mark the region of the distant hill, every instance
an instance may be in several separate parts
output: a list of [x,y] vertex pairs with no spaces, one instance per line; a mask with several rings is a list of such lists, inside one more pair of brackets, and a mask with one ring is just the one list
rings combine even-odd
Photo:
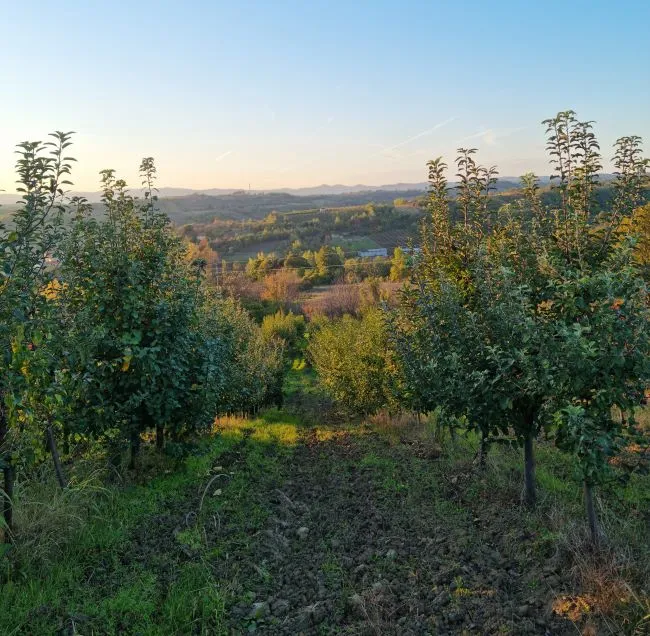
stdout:
[[[407,191],[426,191],[428,188],[428,182],[419,182],[417,183],[397,183],[378,186],[371,186],[360,184],[350,186],[340,184],[332,185],[324,184],[312,187],[306,187],[294,189],[288,188],[273,190],[275,192],[282,192],[301,196],[310,195],[357,193],[379,191],[406,192]],[[499,179],[497,185],[497,190],[507,190],[518,186],[519,182],[519,178],[515,177],[506,177]],[[544,178],[546,182],[549,178]]]
[[[172,198],[198,196],[202,195],[214,197],[236,195],[261,195],[284,194],[302,197],[307,197],[378,192],[386,192],[397,193],[402,196],[406,193],[427,191],[428,182],[405,183],[401,182],[376,186],[361,184],[352,185],[336,184],[325,184],[296,188],[281,188],[262,190],[246,190],[231,188],[218,188],[196,189],[177,187],[160,187],[157,194],[161,198]],[[513,176],[501,176],[496,185],[496,192],[503,191],[519,187],[520,178]],[[0,192],[0,205],[12,205],[20,198],[18,194],[9,194]],[[70,194],[82,196],[92,203],[100,202],[101,192],[75,192]],[[605,173],[600,175],[600,180],[606,182],[613,179],[614,175]],[[540,178],[540,185],[546,185],[551,181],[547,175]],[[144,191],[140,188],[135,188],[130,191],[138,196]],[[450,182],[450,187],[454,186],[455,182]]]
[[[160,187],[158,193],[160,198],[173,198],[199,195],[214,196],[244,195],[287,194],[297,196],[309,196],[355,194],[380,191],[385,192],[402,193],[415,191],[422,192],[427,190],[428,186],[427,182],[405,183],[398,183],[375,186],[362,184],[350,185],[336,184],[332,185],[328,184],[297,188],[280,188],[264,190],[244,190],[232,188],[218,188],[196,189],[177,187]],[[497,184],[497,190],[501,191],[518,187],[519,177],[501,177]],[[99,202],[101,198],[101,192],[75,192],[70,194],[82,196],[92,203]],[[17,194],[0,193],[0,205],[7,205],[13,204],[21,197]],[[139,188],[135,188],[130,191],[137,195],[141,195],[143,191]],[[543,184],[548,182],[548,177],[542,177],[539,181]],[[602,175],[605,179],[611,175]]]
[[315,210],[336,208],[374,203],[380,204],[385,203],[392,204],[396,198],[414,198],[422,195],[423,190],[411,190],[395,191],[379,189],[375,190],[334,194],[297,195],[284,192],[274,192],[243,194],[237,192],[215,196],[204,194],[194,194],[187,196],[162,198],[158,201],[160,209],[166,213],[172,221],[178,224],[201,222],[209,222],[215,218],[225,220],[257,220],[262,219],[272,212],[281,213],[302,210]]
[[[196,194],[208,194],[216,196],[231,194],[237,190],[233,189],[220,189],[198,190],[187,188],[164,187],[159,189],[158,196],[161,198],[190,196]],[[75,191],[71,191],[69,196],[80,196],[85,198],[92,203],[97,203],[101,201],[101,192],[97,191],[93,192]],[[10,194],[0,192],[0,205],[10,205],[16,203],[20,198],[20,194]],[[132,188],[130,191],[133,195],[142,196],[144,191],[140,188]]]
[[[395,247],[404,247],[418,242],[419,222],[426,213],[425,204],[426,196],[422,190],[394,191],[375,190],[350,193],[306,196],[298,196],[286,193],[238,194],[214,197],[203,195],[163,199],[160,204],[176,222],[181,233],[194,242],[206,240],[218,257],[241,266],[261,253],[283,259],[294,242],[299,241],[300,249],[317,250],[324,245],[340,247],[348,257],[356,256],[360,250],[383,248],[390,254]],[[518,200],[522,195],[518,188],[508,187],[508,182],[501,181],[502,189],[491,194],[488,200],[489,210],[496,211],[504,205]],[[607,209],[611,204],[614,189],[606,183],[594,191],[595,209]],[[548,209],[560,206],[560,196],[556,189],[549,188],[548,183],[540,188],[542,205]],[[452,191],[450,208],[452,217],[458,221],[460,213]]]
[[[169,216],[172,221],[179,225],[198,222],[203,223],[210,222],[215,219],[240,221],[262,219],[272,212],[279,213],[310,209],[315,210],[336,208],[374,203],[381,204],[392,204],[396,198],[414,198],[422,195],[423,191],[418,189],[394,191],[383,189],[335,194],[297,195],[284,192],[250,192],[235,191],[215,195],[192,191],[180,196],[166,196],[167,188],[162,188],[159,192],[158,208]],[[9,220],[19,196],[3,194],[0,199],[0,222]],[[93,203],[98,215],[102,212],[99,194],[80,193]]]
[[[272,212],[286,212],[298,210],[345,207],[370,203],[391,203],[398,198],[416,198],[424,193],[429,185],[425,182],[415,183],[398,183],[379,186],[371,186],[360,184],[350,186],[338,184],[332,185],[324,184],[313,187],[277,189],[265,191],[225,189],[215,188],[203,190],[169,187],[159,188],[159,208],[168,214],[172,221],[178,224],[209,221],[216,218],[230,220],[260,219]],[[0,193],[0,222],[8,221],[20,195]],[[506,176],[497,181],[496,194],[519,188],[519,178]],[[101,196],[100,192],[73,192],[95,204],[99,203]],[[614,175],[602,174],[601,181],[606,182],[612,179]],[[540,177],[541,186],[549,185],[549,177]],[[141,196],[143,190],[136,188],[130,192]],[[450,183],[451,189],[456,184]],[[101,208],[97,205],[98,214]]]
[[[371,186],[359,184],[351,186],[341,185],[330,185],[324,184],[319,186],[299,188],[283,188],[264,190],[249,190],[221,188],[197,189],[170,187],[161,187],[158,191],[159,198],[171,198],[205,196],[254,195],[261,195],[284,194],[307,197],[326,195],[350,194],[366,192],[388,191],[400,193],[414,191],[422,192],[427,189],[428,183],[400,183],[391,185]],[[79,192],[75,191],[70,194],[84,197],[91,203],[99,202],[101,198],[101,192]],[[0,205],[12,205],[20,198],[19,194],[0,193]],[[142,195],[143,190],[139,188],[134,188],[130,191],[136,195]]]

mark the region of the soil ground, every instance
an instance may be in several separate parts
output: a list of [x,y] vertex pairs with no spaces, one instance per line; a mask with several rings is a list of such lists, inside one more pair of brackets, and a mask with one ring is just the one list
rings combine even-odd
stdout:
[[466,633],[489,634],[575,634],[574,624],[553,613],[553,602],[565,590],[560,563],[535,553],[534,536],[521,524],[519,537],[513,537],[512,528],[522,514],[515,508],[498,516],[481,505],[468,505],[451,477],[441,483],[433,479],[427,465],[436,461],[435,454],[419,458],[407,445],[392,446],[379,437],[359,438],[346,433],[322,440],[313,432],[300,442],[286,467],[289,479],[263,495],[269,506],[269,519],[251,547],[250,558],[235,574],[225,569],[222,576],[235,575],[244,585],[249,598],[232,606],[227,624],[235,634],[255,628],[269,634],[455,634]]
[[[61,510],[75,509],[76,518],[62,539],[26,541],[6,556],[0,598],[0,634],[267,634],[271,635],[380,634],[644,634],[647,592],[638,581],[633,595],[622,592],[613,609],[601,612],[597,590],[578,577],[576,556],[565,541],[567,519],[580,513],[580,492],[571,478],[571,467],[541,443],[538,454],[539,508],[533,513],[520,506],[521,482],[518,452],[494,448],[484,472],[473,464],[473,450],[468,439],[442,445],[423,427],[342,426],[314,427],[283,411],[269,411],[256,421],[228,419],[219,422],[214,436],[181,461],[160,460],[153,451],[144,454],[145,463],[134,483],[117,491],[92,492],[95,508],[74,508],[72,499]],[[646,481],[620,492],[628,515],[624,529],[637,544],[648,518]],[[45,523],[62,523],[44,503],[40,510]]]

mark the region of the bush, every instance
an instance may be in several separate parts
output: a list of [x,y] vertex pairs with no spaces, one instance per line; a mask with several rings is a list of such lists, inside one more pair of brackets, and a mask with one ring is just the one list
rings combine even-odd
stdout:
[[263,336],[268,340],[276,340],[282,343],[286,352],[290,357],[297,353],[303,338],[305,330],[305,321],[303,315],[297,315],[290,311],[286,313],[282,310],[280,310],[274,314],[264,317],[261,328]]
[[386,333],[383,316],[378,309],[372,309],[359,319],[346,315],[335,321],[322,321],[309,336],[308,355],[319,376],[319,381],[332,397],[349,412],[359,415],[372,414],[383,408],[396,409],[398,402],[399,379]]
[[306,302],[303,306],[303,310],[308,317],[312,317],[319,314],[332,318],[340,317],[347,314],[352,315],[358,315],[361,305],[360,301],[359,288],[357,285],[340,283],[332,286],[322,293]]
[[262,299],[278,303],[288,304],[293,303],[298,299],[301,291],[301,280],[295,272],[286,270],[279,270],[268,275],[263,281],[264,288],[261,295]]

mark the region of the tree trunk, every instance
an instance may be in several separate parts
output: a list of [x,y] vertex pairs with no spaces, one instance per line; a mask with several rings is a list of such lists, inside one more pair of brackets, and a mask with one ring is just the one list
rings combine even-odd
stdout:
[[524,442],[524,470],[525,492],[525,501],[526,505],[532,508],[536,503],[535,469],[534,450],[534,434],[531,426],[526,435]]
[[122,454],[122,449],[120,445],[114,441],[109,441],[107,445],[107,456],[109,467],[113,469],[110,474],[111,478],[112,479],[120,474]]
[[595,507],[595,501],[594,497],[593,486],[585,480],[584,483],[584,494],[586,510],[589,526],[591,539],[594,546],[598,547],[601,540],[601,532],[597,514]]
[[479,451],[479,465],[481,469],[484,469],[486,465],[487,451],[488,453],[487,435],[483,432],[481,432],[481,435]]
[[130,454],[129,469],[135,470],[137,465],[137,459],[139,455],[140,447],[140,436],[138,432],[132,432],[130,442]]
[[162,452],[164,448],[165,442],[165,437],[164,426],[161,424],[156,424],[156,447],[158,451]]
[[10,457],[6,448],[4,448],[8,432],[8,424],[4,408],[3,395],[0,394],[0,459],[3,465],[3,485],[4,495],[2,498],[3,519],[6,527],[4,541],[10,544],[13,527],[13,501],[14,479],[14,472]]
[[70,451],[71,445],[70,447],[71,434],[67,427],[64,424],[63,431],[63,438],[62,449],[64,456],[70,456]]
[[46,427],[47,446],[51,454],[58,483],[61,488],[65,489],[67,485],[67,481],[64,474],[56,444],[55,438],[51,426]]
[[14,528],[13,523],[13,508],[14,486],[15,477],[14,468],[8,459],[6,459],[4,469],[4,483],[3,487],[4,491],[4,497],[3,514],[6,527],[4,539],[5,543],[11,543],[12,539],[12,532]]

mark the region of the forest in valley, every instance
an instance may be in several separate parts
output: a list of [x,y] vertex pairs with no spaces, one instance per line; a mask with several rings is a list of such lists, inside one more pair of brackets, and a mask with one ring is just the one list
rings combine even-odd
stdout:
[[[207,216],[190,223],[171,220],[158,197],[155,159],[142,158],[139,183],[128,184],[111,168],[100,173],[101,205],[70,192],[74,177],[74,133],[62,132],[19,145],[16,166],[20,200],[0,229],[0,633],[5,634],[571,634],[647,634],[650,630],[650,415],[646,402],[650,383],[650,214],[648,166],[639,136],[620,137],[612,149],[600,147],[593,125],[568,109],[541,123],[552,173],[549,183],[528,172],[517,185],[497,192],[498,167],[483,165],[472,146],[427,162],[428,191],[382,201],[355,199],[340,205],[254,211],[246,217]],[[616,174],[600,178],[610,154]],[[386,256],[361,255],[385,247]]]

